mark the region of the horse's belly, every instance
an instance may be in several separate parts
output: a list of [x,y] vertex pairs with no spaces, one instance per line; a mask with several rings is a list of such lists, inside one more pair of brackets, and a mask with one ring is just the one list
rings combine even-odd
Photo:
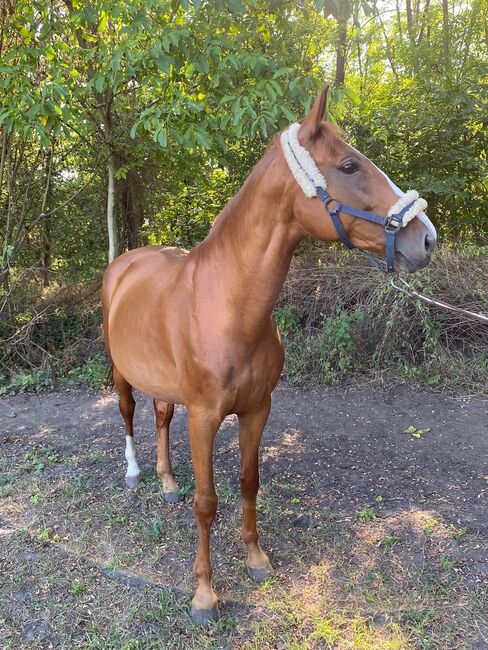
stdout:
[[153,359],[150,364],[143,358],[139,358],[134,355],[132,355],[128,363],[126,355],[120,358],[114,357],[114,364],[125,379],[138,391],[151,397],[168,403],[179,404],[183,402],[180,390],[178,385],[174,380],[174,375],[169,364],[164,368],[164,359],[161,359],[156,365]]
[[108,336],[112,361],[119,372],[137,390],[154,398],[171,403],[182,403],[182,399],[178,376],[168,333],[164,331],[164,327],[156,326],[156,313],[143,302],[145,309],[131,309],[131,293],[130,291],[120,303],[115,299],[111,307],[108,321]]

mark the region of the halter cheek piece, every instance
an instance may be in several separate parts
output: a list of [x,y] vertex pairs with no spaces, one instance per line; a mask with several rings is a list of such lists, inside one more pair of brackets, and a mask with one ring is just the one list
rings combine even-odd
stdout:
[[[298,143],[299,123],[294,123],[285,131],[281,135],[281,145],[290,170],[307,197],[311,198],[315,196],[322,200],[331,218],[337,233],[344,245],[351,250],[355,249],[344,228],[340,218],[339,213],[366,220],[383,226],[385,230],[386,241],[385,246],[385,262],[381,261],[362,249],[358,249],[377,269],[391,273],[394,269],[395,237],[401,227],[405,227],[408,223],[427,207],[427,202],[419,197],[418,193],[412,190],[403,195],[389,210],[386,217],[341,203],[329,195],[325,178],[320,171],[310,153]],[[332,209],[330,203],[336,204]]]

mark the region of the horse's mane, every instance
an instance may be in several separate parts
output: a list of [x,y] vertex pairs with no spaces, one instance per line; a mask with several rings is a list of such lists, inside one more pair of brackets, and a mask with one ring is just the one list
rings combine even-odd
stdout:
[[[253,184],[257,183],[276,155],[279,150],[280,142],[281,130],[275,134],[266,148],[262,156],[251,171],[238,192],[226,205],[223,209],[215,218],[212,224],[212,228],[227,213],[236,199],[243,191],[247,191]],[[319,142],[333,152],[335,148],[337,141],[343,142],[343,131],[340,127],[333,123],[323,121],[316,133],[310,138],[310,144],[317,146]]]

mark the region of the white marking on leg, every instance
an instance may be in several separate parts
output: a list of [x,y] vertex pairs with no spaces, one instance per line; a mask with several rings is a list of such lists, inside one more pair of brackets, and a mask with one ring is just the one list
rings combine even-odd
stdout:
[[135,447],[132,436],[126,436],[126,442],[125,457],[127,461],[128,465],[126,475],[126,477],[134,477],[139,476],[140,472],[136,457],[136,452]]

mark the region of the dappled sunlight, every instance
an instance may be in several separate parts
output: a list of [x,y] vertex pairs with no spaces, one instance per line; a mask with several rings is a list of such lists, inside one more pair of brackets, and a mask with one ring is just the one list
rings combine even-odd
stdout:
[[47,439],[52,434],[56,431],[56,427],[49,425],[42,425],[38,430],[38,431],[30,435],[30,440],[39,440],[43,443],[43,439]]
[[300,451],[300,448],[303,448],[303,444],[301,444],[302,432],[296,429],[290,429],[290,430],[283,432],[281,436],[281,444],[288,446],[293,446],[295,451]]
[[[245,548],[240,538],[239,458],[236,416],[227,418],[215,442],[215,461],[219,511],[211,534],[215,589],[222,599],[225,621],[235,617],[254,639],[252,649],[292,648],[298,638],[306,648],[401,650],[420,647],[425,639],[435,639],[439,647],[455,647],[459,637],[482,639],[485,632],[479,611],[487,605],[484,587],[485,540],[469,532],[473,522],[463,517],[483,514],[483,503],[471,496],[480,493],[473,467],[462,465],[462,474],[451,460],[459,449],[435,429],[421,441],[403,434],[403,422],[391,431],[382,426],[382,407],[370,408],[370,393],[327,389],[316,396],[279,388],[262,445],[261,486],[258,501],[258,523],[261,542],[276,571],[276,577],[260,588],[246,577]],[[191,505],[194,484],[188,449],[186,409],[177,409],[172,424],[171,448],[176,449],[175,475],[188,501],[173,505],[165,504],[154,469],[154,432],[152,404],[137,397],[135,438],[143,473],[141,483],[134,491],[125,490],[122,428],[114,394],[86,398],[78,396],[64,402],[66,425],[60,427],[61,412],[54,419],[49,401],[43,410],[43,428],[29,424],[18,434],[16,419],[8,420],[14,435],[21,435],[25,443],[8,444],[11,459],[1,465],[8,490],[0,501],[0,524],[7,542],[27,533],[19,550],[30,544],[40,545],[47,560],[57,554],[59,567],[75,562],[99,573],[100,597],[122,583],[139,595],[145,590],[168,588],[177,591],[180,616],[185,616],[194,581],[192,574],[196,537]],[[464,501],[448,501],[449,485],[464,491]],[[472,436],[477,458],[482,456],[485,439]],[[466,621],[477,621],[481,631],[466,629]],[[81,411],[85,417],[82,437],[77,423]],[[23,565],[23,551],[15,550],[16,563]],[[412,391],[405,389],[404,403],[411,403]],[[422,427],[427,416],[421,413],[415,421]],[[376,404],[382,404],[383,394],[376,388]]]
[[[382,503],[353,515],[325,510],[310,492],[307,483],[297,485],[277,480],[264,485],[259,516],[263,541],[275,543],[270,553],[278,575],[260,587],[249,582],[244,569],[245,550],[238,536],[239,518],[238,496],[230,479],[232,473],[228,467],[218,484],[222,508],[212,536],[216,588],[224,599],[223,610],[231,615],[237,606],[240,616],[260,621],[250,626],[259,648],[289,648],[296,637],[302,639],[303,647],[374,650],[405,650],[418,647],[416,640],[443,627],[449,630],[457,613],[476,615],[461,585],[454,581],[456,558],[451,556],[449,544],[459,532],[444,521],[435,508],[407,508],[390,513],[384,512]],[[190,502],[171,506],[164,504],[156,478],[149,475],[133,493],[112,482],[113,473],[101,478],[101,483],[92,479],[90,470],[105,458],[81,454],[75,459],[74,475],[48,476],[44,482],[29,472],[25,476],[24,497],[15,502],[25,510],[17,526],[11,523],[10,513],[5,539],[28,528],[32,543],[41,540],[47,554],[62,553],[58,562],[77,561],[100,572],[100,589],[107,590],[114,581],[134,589],[169,589],[179,597],[180,607],[185,607],[194,585],[192,570],[195,535]],[[280,433],[280,449],[303,443],[301,433],[293,428]],[[420,552],[422,563],[412,563],[411,558]]]
[[415,647],[410,644],[408,637],[394,620],[388,617],[379,617],[372,613],[364,612],[360,604],[346,602],[341,583],[333,578],[334,565],[325,562],[311,567],[308,573],[298,578],[286,580],[284,585],[271,583],[260,588],[252,596],[252,601],[258,606],[265,606],[262,611],[264,622],[259,624],[266,626],[270,646],[279,639],[293,638],[297,634],[303,639],[304,647],[331,647],[339,649],[358,648],[365,650],[404,650]]
[[99,395],[93,405],[94,409],[102,409],[112,405],[118,401],[118,395],[115,393],[104,393]]
[[276,460],[281,456],[285,456],[291,453],[298,454],[305,448],[302,442],[302,434],[300,430],[296,429],[289,429],[281,433],[279,440],[279,445],[275,446],[265,446],[263,450],[262,457],[263,462],[270,460]]
[[236,426],[238,422],[238,418],[236,414],[232,414],[227,416],[226,416],[220,426],[220,429],[227,429]]

